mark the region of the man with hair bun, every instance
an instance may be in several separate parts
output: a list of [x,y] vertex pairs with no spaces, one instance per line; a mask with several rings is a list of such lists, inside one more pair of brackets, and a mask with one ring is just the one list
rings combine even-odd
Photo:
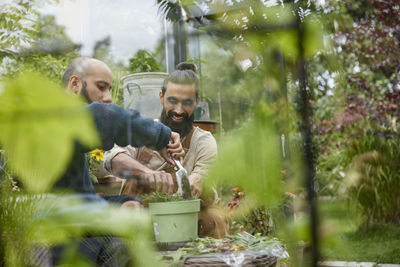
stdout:
[[[202,179],[211,164],[216,160],[217,152],[217,145],[215,140],[211,133],[194,126],[194,112],[199,102],[199,80],[196,73],[196,68],[193,63],[183,62],[176,66],[176,68],[164,81],[163,86],[159,94],[160,102],[163,107],[159,120],[162,123],[167,126],[173,131],[179,133],[182,141],[182,146],[186,153],[183,159],[181,159],[183,167],[187,170],[189,178],[192,194],[199,198],[202,194]],[[113,149],[105,153],[104,162],[105,168],[116,176],[144,176],[151,180],[161,179],[154,172],[164,172],[172,175],[174,183],[174,193],[177,189],[177,183],[173,166],[164,160],[157,152],[144,147],[139,148],[114,146]],[[202,201],[202,211],[199,215],[199,234],[220,237],[226,234],[226,225],[223,216],[213,216],[201,222],[205,211],[213,201],[209,200],[207,201]],[[161,187],[141,186],[134,178],[126,181],[121,190],[121,194],[127,194],[135,196],[156,191],[162,191]]]

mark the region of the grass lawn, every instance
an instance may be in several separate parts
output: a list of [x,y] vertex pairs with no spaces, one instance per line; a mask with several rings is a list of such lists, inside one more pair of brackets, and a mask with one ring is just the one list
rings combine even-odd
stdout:
[[[400,226],[386,225],[376,225],[366,229],[358,227],[362,221],[362,217],[358,214],[355,208],[346,201],[319,201],[320,217],[323,226],[330,234],[322,243],[322,247],[321,252],[323,260],[354,261],[368,261],[370,262],[400,264]],[[323,229],[322,233],[326,232]]]

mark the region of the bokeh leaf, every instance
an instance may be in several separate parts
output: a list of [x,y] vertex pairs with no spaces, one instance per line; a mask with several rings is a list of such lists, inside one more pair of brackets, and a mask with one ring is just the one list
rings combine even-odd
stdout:
[[39,192],[49,189],[63,172],[72,155],[75,140],[94,148],[100,142],[89,112],[78,98],[68,94],[62,89],[35,74],[24,74],[14,80],[5,80],[0,95],[0,144],[6,152],[10,169],[16,173],[28,190]]
[[153,242],[151,241],[152,231],[152,226],[150,217],[147,212],[139,210],[133,210],[117,206],[113,206],[101,201],[85,202],[78,196],[57,197],[47,196],[41,203],[31,223],[30,227],[34,229],[32,239],[43,245],[65,244],[69,241],[71,237],[82,237],[86,233],[96,233],[101,236],[104,235],[109,236],[120,237],[132,254],[135,266],[164,266],[155,256]]
[[324,33],[321,22],[315,17],[317,16],[307,16],[304,22],[304,35],[305,33],[304,39],[304,43],[305,55],[308,57],[313,57],[319,52],[324,49]]
[[274,130],[271,118],[261,113],[257,115],[242,129],[229,140],[225,142],[219,154],[219,159],[215,166],[210,170],[209,177],[206,181],[213,183],[217,183],[223,182],[234,183],[244,189],[244,191],[253,197],[259,204],[274,205],[282,196],[283,192],[281,168],[281,153],[279,147],[279,137]]

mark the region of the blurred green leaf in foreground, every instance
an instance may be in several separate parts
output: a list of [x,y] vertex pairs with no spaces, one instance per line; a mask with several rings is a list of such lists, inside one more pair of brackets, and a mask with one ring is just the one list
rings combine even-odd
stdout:
[[279,136],[274,130],[273,121],[267,116],[266,106],[262,105],[256,111],[253,119],[246,125],[224,145],[219,154],[219,159],[217,163],[210,172],[208,181],[217,182],[226,182],[236,184],[242,188],[247,192],[252,192],[253,199],[259,204],[266,204],[270,206],[278,203],[283,195],[282,177],[281,170],[282,158],[279,146]]
[[40,250],[49,252],[52,247],[59,245],[65,246],[65,252],[62,256],[62,261],[71,266],[91,266],[77,250],[78,242],[86,242],[81,238],[88,235],[95,236],[118,237],[126,247],[135,266],[163,266],[152,254],[154,250],[151,239],[152,228],[149,215],[143,211],[127,209],[112,206],[103,201],[86,202],[79,195],[71,196],[59,196],[47,194],[35,195],[8,192],[0,204],[1,234],[0,236],[4,258],[0,260],[4,260],[5,266],[36,266],[35,263],[44,263],[47,254],[37,254]]
[[0,87],[0,144],[5,151],[8,159],[9,168],[19,177],[28,190],[36,192],[42,192],[47,190],[63,172],[72,155],[75,141],[93,147],[98,144],[98,135],[95,129],[92,119],[79,98],[69,95],[54,84],[34,74],[24,74],[13,80],[5,80]]

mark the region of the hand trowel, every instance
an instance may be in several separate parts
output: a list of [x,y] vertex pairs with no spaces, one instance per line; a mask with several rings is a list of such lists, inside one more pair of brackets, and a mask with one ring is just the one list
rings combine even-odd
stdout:
[[178,187],[178,192],[183,199],[187,200],[192,199],[192,197],[190,185],[187,172],[183,167],[179,161],[174,159],[175,164],[178,169],[176,172],[176,175]]

